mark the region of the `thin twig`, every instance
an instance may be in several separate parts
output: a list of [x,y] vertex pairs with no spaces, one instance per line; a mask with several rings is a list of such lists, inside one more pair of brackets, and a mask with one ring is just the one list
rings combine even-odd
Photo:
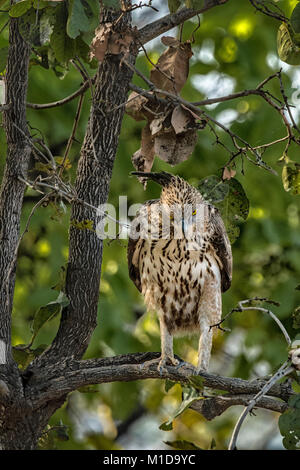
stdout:
[[252,306],[248,307],[244,307],[244,305],[253,301],[257,301],[271,303],[275,304],[275,302],[270,300],[266,298],[262,298],[254,297],[254,298],[243,300],[238,303],[238,307],[233,309],[219,322],[215,324],[210,326],[210,328],[214,328],[214,327],[222,329],[220,326],[225,320],[235,312],[241,312],[254,310],[262,312],[268,315],[274,320],[281,330],[284,336],[286,341],[289,346],[291,345],[291,339],[284,326],[277,317],[271,310],[261,307]]
[[39,104],[31,103],[27,103],[26,106],[33,109],[39,110],[53,108],[64,105],[65,104],[73,100],[87,91],[90,86],[90,82],[94,83],[94,78],[92,78],[91,81],[88,80],[84,82],[82,86],[76,91],[72,94],[65,98],[51,103]]
[[64,170],[65,163],[67,160],[77,129],[81,112],[84,98],[84,95],[82,94],[79,99],[77,107],[76,114],[74,119],[72,131],[70,137],[69,137],[67,145],[62,162],[61,163],[61,167],[59,171],[58,176],[61,177]]
[[252,410],[263,395],[265,395],[276,382],[280,379],[288,375],[295,370],[291,365],[288,359],[278,370],[255,396],[250,400],[248,405],[242,413],[239,418],[235,426],[229,445],[228,450],[236,450],[236,445],[237,439],[242,425],[248,413]]
[[[54,185],[50,183],[39,180],[33,181],[28,181],[21,177],[18,177],[18,179],[31,188],[35,190],[40,187],[46,188],[51,190],[56,193],[65,198],[68,202],[75,201],[89,208],[94,210],[98,214],[106,217],[121,226],[126,228],[130,228],[130,224],[121,222],[120,220],[114,218],[105,212],[94,206],[79,198],[70,190],[69,191],[59,188],[58,185]],[[43,194],[41,190],[38,191]],[[46,196],[50,196],[47,193]]]

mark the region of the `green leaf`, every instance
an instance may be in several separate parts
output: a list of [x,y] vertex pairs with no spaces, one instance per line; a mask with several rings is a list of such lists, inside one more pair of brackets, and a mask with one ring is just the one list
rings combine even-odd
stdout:
[[4,71],[6,67],[7,62],[8,50],[8,46],[6,47],[0,48],[0,73]]
[[24,345],[18,345],[12,349],[14,359],[17,363],[22,369],[26,369],[35,357],[32,351]]
[[69,13],[67,23],[67,32],[68,36],[74,39],[79,36],[81,31],[85,32],[89,30],[90,28],[89,20],[87,16],[81,0],[69,0]]
[[221,202],[215,205],[220,210],[226,229],[227,233],[231,243],[234,243],[238,237],[240,233],[239,225],[244,222],[247,218],[249,213],[249,201],[241,184],[236,179],[232,178],[227,184],[229,185],[229,192],[227,197]]
[[9,15],[12,17],[19,17],[21,16],[29,10],[32,6],[32,0],[23,0],[23,1],[16,3],[10,8]]
[[39,331],[44,325],[46,323],[56,317],[61,311],[65,307],[69,304],[69,300],[63,292],[60,292],[56,300],[51,302],[44,306],[39,308],[35,315],[31,326],[32,336],[30,343],[31,345]]
[[300,33],[300,4],[298,4],[294,9],[291,15],[290,19],[291,25],[295,33]]
[[193,402],[204,398],[201,396],[199,396],[199,392],[193,387],[186,386],[182,388],[182,395],[183,397],[181,405],[179,407],[169,420],[160,425],[159,429],[166,431],[169,431],[173,429],[173,425],[172,424],[173,420],[183,413]]
[[52,3],[54,2],[50,2],[46,0],[33,0],[33,6],[34,8],[39,10],[43,9],[47,7]]
[[188,441],[182,440],[177,440],[175,441],[164,441],[165,444],[175,449],[180,450],[205,450],[203,449],[202,449],[193,443]]
[[90,50],[89,46],[85,43],[81,37],[80,36],[75,39],[75,40],[76,55],[78,56],[85,61],[85,62],[90,63]]
[[278,54],[280,59],[288,64],[293,65],[300,65],[300,48],[296,45],[293,37],[290,30],[286,24],[282,23],[279,28],[277,36],[277,46]]
[[204,387],[204,378],[198,375],[194,375],[189,377],[189,382],[192,386],[198,390],[202,391]]
[[200,181],[198,188],[204,199],[216,206],[220,211],[223,220],[231,243],[234,243],[238,237],[240,232],[239,225],[247,219],[249,211],[249,201],[241,184],[234,178],[224,181],[219,177],[215,175],[212,175]]
[[5,8],[6,7],[6,3],[8,7],[9,5],[8,6],[9,0],[0,0],[0,6],[1,8]]
[[50,39],[50,44],[54,52],[56,58],[59,63],[65,65],[74,57],[75,49],[75,41],[69,37],[66,33],[66,25],[68,17],[68,13],[65,4],[61,4],[56,8],[55,13],[55,23],[53,32]]
[[175,386],[177,382],[174,382],[168,379],[166,379],[165,384],[165,391],[167,394],[169,390]]
[[294,450],[299,449],[300,441],[300,394],[296,394],[288,400],[289,409],[280,416],[278,422],[280,432],[283,437],[283,444],[286,448],[290,450]]
[[229,187],[227,182],[225,182],[219,177],[215,175],[211,175],[201,180],[198,185],[198,188],[204,199],[213,204],[223,201],[229,192]]
[[299,195],[300,193],[300,164],[291,160],[287,159],[286,158],[286,162],[282,170],[282,180],[285,191],[289,192],[293,195]]
[[181,5],[181,0],[168,0],[168,6],[170,13],[175,13]]
[[172,421],[168,421],[163,423],[159,426],[160,431],[161,430],[166,431],[170,431],[174,428],[173,427]]

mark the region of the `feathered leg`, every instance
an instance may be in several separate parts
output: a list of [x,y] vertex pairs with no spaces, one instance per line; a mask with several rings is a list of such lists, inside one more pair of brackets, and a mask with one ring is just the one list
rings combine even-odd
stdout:
[[203,293],[199,306],[199,313],[200,335],[198,353],[197,373],[201,370],[208,370],[211,353],[213,332],[211,325],[218,323],[221,318],[222,310],[221,293],[220,278],[217,276],[209,276],[206,281],[204,286]]
[[173,337],[169,332],[165,323],[162,316],[160,318],[160,323],[161,345],[161,357],[158,368],[161,372],[165,366],[166,366],[167,362],[171,362],[171,364],[175,366],[179,364],[179,362],[175,357],[174,359],[173,348]]

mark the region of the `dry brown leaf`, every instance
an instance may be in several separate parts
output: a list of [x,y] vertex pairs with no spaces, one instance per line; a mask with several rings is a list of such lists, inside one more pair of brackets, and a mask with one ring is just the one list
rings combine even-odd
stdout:
[[182,134],[176,134],[174,131],[156,136],[154,142],[154,150],[156,155],[163,160],[172,165],[175,165],[181,162],[186,160],[192,153],[197,142],[198,135],[196,130],[190,130]]
[[172,93],[179,93],[188,78],[189,68],[189,60],[192,55],[191,46],[190,42],[180,43],[175,47],[170,45],[159,58],[155,68],[152,69],[150,73],[150,79],[156,87]]
[[[155,155],[154,150],[154,144],[150,130],[149,123],[147,123],[142,131],[141,148],[134,153],[132,157],[132,162],[136,170],[139,171],[147,172],[151,171]],[[146,180],[143,178],[139,178],[139,180],[144,186],[146,189]]]
[[129,32],[124,32],[120,33],[116,32],[112,32],[112,23],[104,23],[97,28],[95,32],[95,36],[92,41],[91,46],[91,58],[95,57],[99,62],[103,61],[106,53],[117,55],[123,53],[125,57],[129,54],[130,46],[133,40],[133,35]]
[[235,176],[236,175],[236,171],[232,169],[228,169],[226,166],[223,171],[222,179],[225,180],[229,180]]
[[147,111],[145,115],[145,111],[143,107],[143,106],[147,104],[149,100],[145,97],[141,95],[136,92],[132,92],[129,96],[126,105],[125,109],[126,113],[130,115],[131,117],[137,121],[141,121],[146,119],[147,115]]
[[169,47],[169,46],[178,47],[180,45],[180,41],[176,38],[169,36],[164,36],[161,38],[161,42],[165,45]]
[[111,54],[117,55],[121,53],[128,55],[130,46],[132,42],[133,38],[132,34],[128,33],[119,33],[115,32],[111,34],[111,35],[108,42],[108,47],[107,52]]
[[194,129],[196,126],[195,118],[185,109],[184,109],[179,105],[174,108],[174,109],[172,114],[171,123],[174,130],[176,134],[180,134],[187,131],[188,130]]
[[90,47],[91,51],[90,55],[91,59],[95,57],[99,62],[102,62],[107,51],[108,47],[108,42],[111,31],[112,23],[104,23],[97,28],[95,32],[95,35],[93,39]]

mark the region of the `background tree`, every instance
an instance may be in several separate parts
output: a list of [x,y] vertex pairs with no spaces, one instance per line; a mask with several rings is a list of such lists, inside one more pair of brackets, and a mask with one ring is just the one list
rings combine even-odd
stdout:
[[[237,416],[228,409],[231,405],[255,406],[268,409],[270,423],[282,413],[279,424],[287,448],[296,448],[300,436],[296,423],[300,390],[285,339],[294,338],[299,324],[299,234],[299,211],[296,200],[299,190],[299,131],[298,124],[299,4],[295,1],[268,2],[231,0],[144,2],[74,0],[64,1],[24,0],[20,2],[1,1],[0,71],[4,79],[3,119],[0,131],[2,181],[0,198],[1,228],[0,275],[0,421],[1,425],[0,444],[3,449],[20,449],[40,447],[112,449],[121,446],[130,425],[142,417],[154,416],[157,426],[172,433],[163,439],[177,447],[226,448]],[[231,312],[242,299],[264,299],[239,304],[226,321],[232,332],[217,335],[211,372],[196,378],[171,367],[162,379],[154,366],[139,366],[156,355],[149,350],[159,350],[159,331],[156,319],[144,314],[141,299],[128,278],[124,241],[102,242],[94,231],[102,216],[94,209],[108,200],[117,206],[119,194],[127,194],[130,205],[157,196],[159,188],[149,185],[144,193],[143,186],[129,176],[133,163],[151,164],[156,153],[153,169],[170,169],[169,162],[178,164],[178,156],[190,157],[173,169],[201,189],[221,209],[233,241],[234,277],[232,289],[223,296],[223,312]],[[277,375],[263,397],[251,402],[267,382],[248,380],[276,370],[282,363],[290,379],[277,385]],[[176,341],[175,352],[193,363],[196,345],[194,339]],[[78,425],[91,409],[98,415],[96,432]],[[199,402],[199,391],[204,385],[227,394],[225,398],[214,394]],[[177,39],[155,40],[178,25]],[[160,154],[163,138],[174,151]],[[183,47],[183,58],[177,68],[172,49],[180,55]],[[130,97],[126,110],[131,116],[123,115],[130,90],[138,94]],[[172,54],[169,69],[162,52]],[[84,438],[80,440],[77,431],[84,429]],[[280,319],[279,327],[269,309]],[[187,71],[180,78],[177,70]],[[234,447],[236,434],[230,445]]]

